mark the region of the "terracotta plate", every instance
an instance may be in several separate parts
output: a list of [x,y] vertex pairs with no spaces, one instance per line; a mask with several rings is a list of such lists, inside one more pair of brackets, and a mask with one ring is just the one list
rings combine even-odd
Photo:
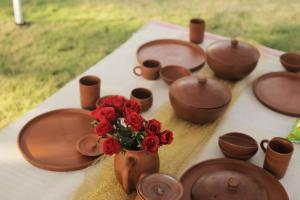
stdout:
[[206,59],[205,53],[203,49],[195,44],[180,40],[170,39],[163,39],[159,40],[155,40],[144,44],[138,48],[137,53],[137,59],[140,64],[144,61],[148,59],[152,59],[157,60],[161,63],[162,66],[172,65],[176,65],[185,67],[190,70],[193,71],[200,69],[204,64]]
[[32,164],[40,168],[55,171],[68,171],[81,169],[90,165],[97,157],[89,157],[81,155],[76,149],[76,143],[79,138],[86,134],[94,133],[91,124],[92,118],[89,111],[78,109],[62,109],[48,112],[38,116],[26,124],[21,131],[18,138],[18,144],[21,151],[26,160],[27,160]]
[[270,72],[272,73],[265,74],[260,77],[254,81],[253,88],[254,93],[257,98],[265,105],[275,111],[291,116],[300,117],[300,75],[292,73],[286,72]]
[[[180,179],[181,182],[184,188],[184,194],[182,199],[187,200],[191,200],[193,195],[210,197],[208,199],[239,199],[252,200],[256,199],[263,200],[288,200],[288,196],[285,190],[278,180],[261,168],[247,162],[238,160],[219,158],[221,159],[215,159],[209,160],[196,164],[185,172]],[[229,188],[232,190],[227,191],[228,186],[226,182],[228,178],[230,179],[234,178],[236,180],[231,184],[231,188],[234,184],[238,187],[235,189]]]

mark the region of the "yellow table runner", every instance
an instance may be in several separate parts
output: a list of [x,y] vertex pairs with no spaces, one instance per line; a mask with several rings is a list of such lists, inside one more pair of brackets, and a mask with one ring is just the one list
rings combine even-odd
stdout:
[[[218,127],[222,120],[226,116],[226,112],[220,119],[213,123],[205,125],[198,125],[187,122],[177,118],[169,102],[160,107],[153,117],[162,122],[164,129],[171,129],[174,133],[174,142],[170,145],[163,146],[159,149],[160,165],[160,172],[169,174],[179,178],[185,169],[191,165],[196,157],[197,156]],[[128,195],[123,191],[121,186],[115,178],[113,161],[113,157],[105,157],[97,164],[86,169],[86,176],[74,195],[74,200],[134,200],[135,194]],[[234,104],[236,98],[239,96],[240,92],[244,87],[243,80],[237,83],[227,82],[223,81],[231,88],[233,96],[230,107],[228,109]],[[206,66],[200,71],[199,75],[207,77],[212,77],[213,75],[212,71]]]

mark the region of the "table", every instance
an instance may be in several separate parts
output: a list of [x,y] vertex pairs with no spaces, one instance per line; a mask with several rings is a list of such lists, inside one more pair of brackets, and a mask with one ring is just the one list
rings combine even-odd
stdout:
[[[74,192],[82,180],[87,169],[70,172],[53,172],[40,169],[33,166],[24,160],[18,149],[16,141],[20,129],[31,119],[40,114],[54,109],[80,107],[78,79],[84,75],[91,74],[99,76],[102,80],[101,95],[114,94],[129,96],[129,92],[134,88],[138,86],[149,88],[153,91],[154,99],[153,107],[145,114],[145,118],[151,116],[159,106],[168,100],[168,86],[162,81],[148,81],[133,75],[132,68],[137,64],[135,52],[138,47],[145,42],[155,39],[170,38],[188,40],[188,29],[184,27],[157,21],[151,21],[131,36],[131,38],[112,53],[70,82],[35,108],[22,117],[5,129],[0,134],[0,199],[7,200],[28,199],[33,200],[37,199],[42,200],[71,199]],[[258,66],[254,72],[244,80],[247,84],[247,88],[243,91],[236,101],[232,109],[228,111],[225,119],[198,157],[197,161],[213,158],[223,157],[217,145],[218,136],[227,132],[236,131],[247,133],[253,136],[258,142],[265,138],[271,138],[277,136],[286,137],[292,125],[293,118],[272,111],[267,108],[257,101],[252,93],[251,84],[256,77],[266,72],[284,70],[279,62],[278,57],[282,52],[258,45],[261,55]],[[286,175],[281,181],[288,192],[291,200],[297,200],[299,195],[297,193],[298,185],[300,178],[300,147],[295,144],[295,152]],[[224,37],[206,33],[204,43],[200,45],[204,48],[210,43]],[[262,166],[264,155],[260,149],[250,162]]]

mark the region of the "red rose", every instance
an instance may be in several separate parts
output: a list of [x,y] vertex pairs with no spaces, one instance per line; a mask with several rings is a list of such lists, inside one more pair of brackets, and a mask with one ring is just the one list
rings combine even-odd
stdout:
[[132,112],[127,114],[124,121],[127,125],[131,126],[134,131],[141,131],[143,128],[144,118],[139,114],[135,112]]
[[99,120],[100,122],[103,117],[105,117],[110,123],[114,123],[117,120],[118,116],[118,115],[113,107],[98,107],[97,109],[92,112],[92,116]]
[[116,140],[112,138],[108,138],[104,140],[102,144],[102,149],[103,153],[109,155],[113,155],[115,153],[119,153],[121,150],[121,146],[119,142],[119,141]]
[[110,107],[114,107],[116,110],[121,111],[122,111],[123,106],[126,99],[122,96],[116,95],[114,96],[110,96],[103,99],[101,103],[101,106]]
[[166,130],[162,132],[160,136],[160,140],[161,144],[171,144],[173,140],[173,132],[169,131],[170,130]]
[[149,135],[156,135],[160,132],[161,128],[161,123],[158,121],[154,119],[150,120],[149,121],[146,128],[146,133]]
[[133,112],[140,113],[141,109],[141,105],[136,100],[132,99],[130,100],[125,101],[123,108],[123,115],[125,116],[130,113]]
[[145,150],[153,153],[158,151],[159,145],[159,138],[157,136],[153,135],[148,135],[150,136],[147,136],[143,139],[142,144],[143,149]]
[[95,128],[96,133],[100,136],[106,137],[104,136],[108,135],[106,134],[113,130],[113,126],[111,124],[107,119],[103,118],[101,120]]

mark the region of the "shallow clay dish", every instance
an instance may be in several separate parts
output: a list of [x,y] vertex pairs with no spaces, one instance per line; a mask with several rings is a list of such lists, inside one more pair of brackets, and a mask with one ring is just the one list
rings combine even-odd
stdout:
[[250,74],[255,68],[258,62],[260,55],[259,51],[253,46],[245,42],[240,41],[236,40],[220,40],[210,44],[207,48],[206,52],[207,54],[207,62],[209,66],[214,72],[217,76],[224,79],[233,80],[238,80],[243,78]]
[[188,76],[179,79],[173,83],[170,87],[169,94],[170,101],[173,108],[178,117],[191,122],[201,124],[212,122],[216,120],[220,116],[224,113],[231,100],[231,92],[229,88],[224,84],[216,79],[210,78],[202,78],[194,76]]
[[272,72],[263,75],[255,80],[253,84],[253,89],[254,93],[258,100],[271,109],[278,112],[288,115],[296,117],[300,117],[300,75],[288,72]]
[[139,47],[137,51],[137,61],[141,64],[146,60],[151,59],[158,60],[161,64],[162,67],[169,65],[177,65],[182,66],[192,71],[200,69],[204,64],[206,59],[204,50],[199,46],[192,43],[181,40],[169,39],[159,39],[161,40],[156,40],[148,42]]
[[202,162],[195,165],[189,169],[181,176],[180,180],[183,185],[184,192],[182,200],[207,200],[211,199],[218,200],[289,200],[288,196],[285,190],[278,180],[276,179],[266,171],[259,167],[244,161],[220,158],[222,159],[213,159]]
[[191,75],[191,72],[187,69],[183,67],[174,65],[168,65],[170,66],[166,66],[160,70],[160,77],[169,85],[171,84],[178,79],[183,77]]
[[281,64],[285,67],[286,70],[292,72],[299,72],[300,70],[300,54],[292,53],[286,53],[280,56],[280,60]]
[[27,123],[22,129],[18,137],[18,145],[25,159],[35,166],[45,169],[55,171],[68,171],[81,169],[90,165],[96,158],[84,156],[77,152],[76,147],[76,143],[79,138],[94,131],[91,125],[92,118],[89,111],[78,109],[62,109],[60,110],[56,110],[45,113],[36,117]]
[[228,133],[224,135],[219,137],[219,139],[218,143],[220,148],[224,155],[230,158],[245,160],[247,160],[251,158],[256,153],[258,149],[258,145],[256,141],[251,137],[248,135],[241,133],[235,132],[231,132],[233,133]]
[[77,151],[83,155],[88,156],[98,156],[103,154],[103,153],[100,147],[101,147],[101,141],[99,141],[99,139],[100,137],[94,133],[95,134],[88,134],[83,136],[77,140],[76,147]]

